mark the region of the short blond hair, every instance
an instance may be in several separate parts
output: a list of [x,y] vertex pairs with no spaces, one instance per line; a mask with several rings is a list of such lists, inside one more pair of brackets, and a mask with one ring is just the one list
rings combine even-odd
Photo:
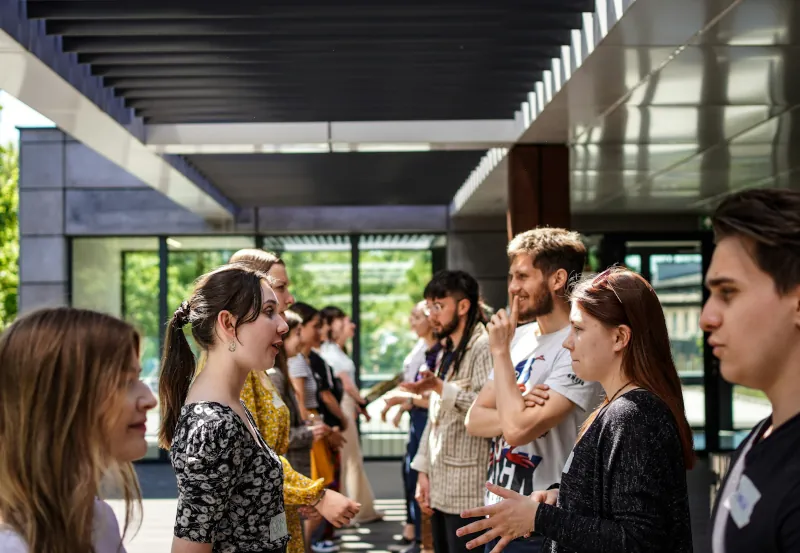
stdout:
[[511,262],[520,254],[530,255],[534,268],[539,269],[546,276],[550,276],[561,268],[566,271],[569,279],[580,277],[585,265],[587,252],[579,233],[561,228],[542,227],[523,232],[514,237],[508,245],[507,253]]

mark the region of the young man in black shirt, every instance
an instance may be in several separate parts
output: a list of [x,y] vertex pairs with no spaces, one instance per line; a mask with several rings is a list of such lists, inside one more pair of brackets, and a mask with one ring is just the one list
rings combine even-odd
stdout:
[[718,208],[712,220],[717,244],[706,279],[711,295],[704,307],[700,322],[703,330],[710,333],[708,341],[720,363],[721,375],[729,382],[763,391],[771,403],[773,414],[758,424],[734,455],[730,469],[720,489],[712,516],[712,553],[792,553],[800,551],[800,191],[776,190],[750,190],[728,197]]

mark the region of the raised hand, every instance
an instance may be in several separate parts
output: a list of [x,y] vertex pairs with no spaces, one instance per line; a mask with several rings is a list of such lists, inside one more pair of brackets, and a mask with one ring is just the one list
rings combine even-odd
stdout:
[[487,327],[489,335],[489,345],[493,353],[499,353],[508,352],[517,326],[519,307],[519,301],[517,296],[513,296],[511,302],[511,313],[507,314],[505,310],[501,309],[493,316]]

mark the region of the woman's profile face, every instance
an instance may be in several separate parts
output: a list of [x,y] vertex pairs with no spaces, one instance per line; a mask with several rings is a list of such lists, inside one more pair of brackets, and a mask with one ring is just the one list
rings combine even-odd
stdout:
[[427,315],[423,309],[415,308],[411,313],[409,320],[410,327],[418,337],[422,338],[428,335],[431,329],[431,326]]
[[317,314],[306,323],[301,325],[301,329],[300,333],[302,345],[305,346],[309,346],[313,348],[319,347],[321,340],[320,336],[322,325],[320,321],[320,316]]
[[299,325],[289,331],[289,333],[284,337],[284,347],[287,357],[290,358],[299,354],[302,347],[301,330],[301,326]]
[[111,457],[117,462],[124,463],[140,459],[146,455],[148,446],[145,437],[147,430],[147,413],[158,405],[156,399],[148,386],[141,379],[141,368],[137,354],[133,353],[131,360],[131,366],[119,394],[119,399],[112,404],[114,412],[109,414],[109,418],[112,422],[107,442],[109,445]]
[[289,290],[290,282],[285,266],[278,263],[273,264],[267,275],[273,279],[272,289],[278,301],[278,311],[282,315],[291,305],[295,303],[295,299]]
[[571,353],[573,370],[578,377],[587,381],[602,381],[614,368],[618,354],[615,350],[615,332],[581,309],[574,301],[570,313],[571,332],[562,345]]
[[271,288],[266,282],[262,282],[262,308],[256,320],[241,325],[237,331],[237,342],[234,354],[238,366],[257,371],[264,371],[273,367],[277,355],[284,336],[288,330],[288,326],[279,311],[279,302]]
[[346,341],[354,337],[355,333],[355,325],[347,315],[345,316],[334,320],[331,325],[331,333],[334,340],[339,341]]

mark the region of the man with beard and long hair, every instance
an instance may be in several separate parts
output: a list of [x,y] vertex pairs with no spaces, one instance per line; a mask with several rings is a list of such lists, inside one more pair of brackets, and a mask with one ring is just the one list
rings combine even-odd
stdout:
[[435,364],[435,371],[423,371],[423,377],[416,382],[402,384],[403,388],[416,394],[430,391],[428,419],[411,467],[418,472],[416,499],[422,511],[430,515],[435,553],[466,553],[467,538],[457,538],[456,531],[473,520],[460,518],[463,507],[481,500],[485,473],[483,466],[489,443],[488,439],[471,436],[466,432],[464,421],[467,411],[484,384],[491,368],[491,356],[479,298],[479,286],[474,277],[462,271],[439,271],[427,286],[424,294],[435,336],[444,343],[439,363]]
[[[562,470],[576,440],[579,426],[601,399],[601,391],[597,385],[584,382],[573,373],[570,354],[562,345],[570,331],[567,289],[570,280],[580,276],[586,259],[586,250],[577,233],[557,228],[538,228],[517,235],[508,246],[510,264],[508,293],[512,304],[516,302],[520,322],[505,356],[511,359],[504,366],[514,367],[514,371],[492,372],[466,417],[467,431],[474,436],[493,439],[487,477],[489,482],[525,495],[559,482]],[[534,535],[513,541],[506,547],[514,553],[539,553],[544,538]],[[547,402],[540,404],[526,400],[526,394],[536,393],[535,388],[546,389]],[[501,499],[487,490],[484,502],[488,507]],[[494,547],[496,540],[487,544],[487,553]]]

